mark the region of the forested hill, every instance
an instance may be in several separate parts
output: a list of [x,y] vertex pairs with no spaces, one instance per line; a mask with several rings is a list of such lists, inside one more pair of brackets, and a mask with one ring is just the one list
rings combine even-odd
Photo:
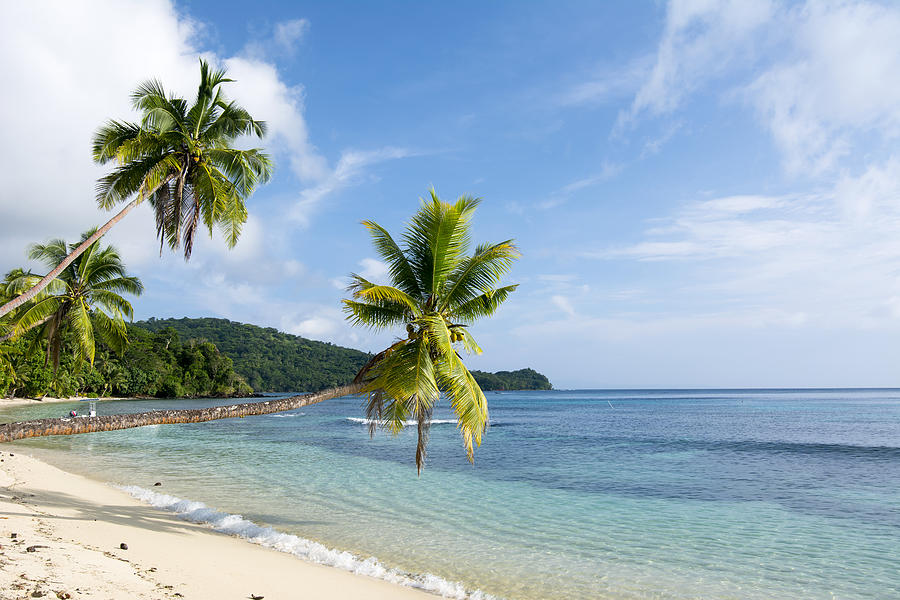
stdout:
[[215,344],[219,351],[232,359],[235,371],[243,376],[255,392],[314,391],[345,384],[351,381],[371,356],[361,351],[280,332],[273,328],[266,328],[215,318],[152,319],[134,324],[154,332],[171,326],[184,339],[205,339]]
[[[273,328],[266,328],[215,318],[152,319],[134,324],[154,332],[170,327],[177,331],[182,340],[199,339],[210,341],[225,355],[232,359],[235,372],[243,376],[256,392],[313,391],[344,384],[352,380],[371,355],[360,351],[281,332]],[[544,376],[530,368],[517,371],[502,371],[495,373],[471,371],[483,390],[551,389],[550,381]]]
[[493,373],[472,370],[472,373],[482,390],[552,390],[552,384],[546,376],[530,368],[526,368],[515,371],[500,371]]

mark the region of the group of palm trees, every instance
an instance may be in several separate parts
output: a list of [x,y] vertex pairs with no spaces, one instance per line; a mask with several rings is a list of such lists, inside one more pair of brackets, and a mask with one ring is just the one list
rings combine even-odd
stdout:
[[[109,120],[93,137],[93,159],[100,164],[115,163],[114,169],[97,184],[97,202],[104,210],[126,205],[103,226],[85,233],[80,243],[68,245],[62,240],[32,246],[29,257],[44,262],[51,270],[43,277],[19,269],[9,273],[0,288],[0,368],[4,368],[2,342],[33,330],[49,360],[58,365],[63,331],[74,332],[76,357],[92,364],[96,337],[117,351],[127,342],[124,319],[132,317],[132,306],[119,293],[140,294],[143,288],[138,278],[128,275],[115,248],[100,246],[100,238],[138,204],[147,200],[154,210],[160,250],[166,245],[190,258],[198,228],[219,228],[229,248],[236,244],[247,217],[246,202],[257,186],[271,178],[272,161],[261,149],[238,150],[233,143],[242,136],[264,137],[267,126],[222,93],[222,85],[233,80],[201,59],[197,97],[192,104],[169,93],[155,79],[140,85],[131,98],[142,116],[140,124]],[[472,254],[471,220],[479,200],[463,196],[454,203],[442,202],[432,189],[398,242],[382,226],[365,220],[376,251],[388,266],[392,285],[379,284],[353,273],[344,309],[351,323],[377,330],[404,328],[406,335],[375,356],[348,385],[323,393],[235,406],[234,410],[172,411],[85,418],[64,423],[57,419],[0,425],[0,442],[42,435],[81,433],[157,424],[206,420],[281,411],[348,394],[364,394],[372,434],[379,425],[396,434],[412,418],[418,427],[416,462],[419,473],[423,469],[430,421],[435,402],[444,394],[454,409],[469,461],[489,422],[486,398],[456,351],[482,352],[467,327],[476,319],[492,315],[516,286],[496,287],[519,255],[512,240],[476,246]]]

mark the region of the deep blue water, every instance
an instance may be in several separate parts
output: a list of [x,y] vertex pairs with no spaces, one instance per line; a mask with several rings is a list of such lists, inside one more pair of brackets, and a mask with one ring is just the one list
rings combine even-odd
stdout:
[[[435,413],[426,471],[416,477],[414,428],[396,436],[368,436],[358,398],[344,398],[281,415],[29,441],[19,446],[67,468],[120,484],[147,487],[162,480],[162,491],[363,557],[375,556],[383,565],[410,573],[426,573],[504,598],[900,598],[900,390],[583,390],[575,391],[488,393],[492,424],[471,466],[446,408]],[[205,406],[214,401],[102,402],[100,414],[164,408]],[[66,404],[19,408],[17,416],[59,416],[71,408]]]

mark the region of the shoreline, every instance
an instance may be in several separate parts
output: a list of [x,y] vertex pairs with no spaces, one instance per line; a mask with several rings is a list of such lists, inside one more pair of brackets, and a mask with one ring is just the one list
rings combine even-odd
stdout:
[[132,598],[149,600],[183,598],[247,598],[252,595],[270,598],[321,598],[373,600],[422,600],[438,597],[430,593],[301,559],[179,518],[141,502],[124,491],[97,481],[65,471],[27,455],[27,449],[5,444],[0,451],[0,590],[12,590],[14,599],[43,593],[47,598]]
[[[53,404],[71,402],[87,402],[91,401],[100,402],[128,400],[134,401],[153,400],[162,400],[166,399],[153,396],[106,396],[102,397],[76,396],[61,398],[46,396],[42,398],[20,397],[0,397],[0,408],[6,407],[33,406],[45,404]],[[228,400],[261,398],[259,399],[270,397],[265,393],[255,393],[251,395],[211,397],[208,398],[219,400]],[[184,397],[178,399],[196,399],[198,398]]]

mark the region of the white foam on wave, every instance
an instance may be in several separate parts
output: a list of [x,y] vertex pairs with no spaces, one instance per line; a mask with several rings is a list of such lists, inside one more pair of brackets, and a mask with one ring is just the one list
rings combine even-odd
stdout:
[[280,413],[267,415],[268,417],[273,418],[291,418],[305,415],[305,412],[298,413]]
[[392,583],[431,592],[446,598],[461,600],[500,600],[479,590],[469,592],[460,582],[452,582],[431,574],[412,574],[386,567],[373,557],[363,559],[351,553],[329,548],[319,543],[267,527],[260,526],[238,515],[219,512],[201,503],[154,492],[138,486],[115,486],[135,498],[156,508],[175,513],[181,519],[196,523],[206,524],[218,532],[237,536],[256,544],[290,554],[312,562],[336,567],[353,573],[382,579]]
[[[353,417],[347,417],[345,419],[354,423],[363,424],[379,423],[378,422],[370,419]],[[433,419],[430,423],[431,425],[440,424],[455,424],[458,422],[453,419]],[[418,421],[410,419],[411,420],[404,420],[403,424],[407,426],[417,425]]]

